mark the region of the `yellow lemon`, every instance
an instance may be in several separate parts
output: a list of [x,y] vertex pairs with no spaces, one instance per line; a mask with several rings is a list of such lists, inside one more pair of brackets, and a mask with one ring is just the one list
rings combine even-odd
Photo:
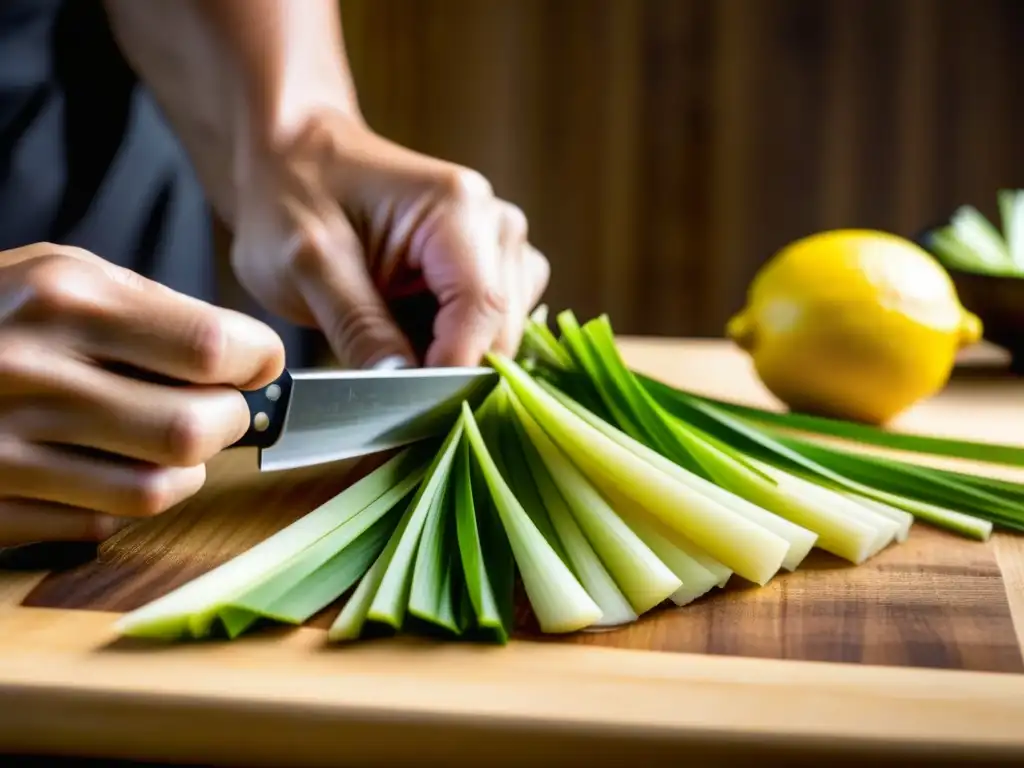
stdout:
[[745,309],[729,321],[726,334],[751,355],[757,374],[770,391],[793,410],[882,425],[913,404],[938,392],[948,381],[958,349],[981,338],[981,321],[962,307],[950,277],[933,257],[915,244],[889,233],[861,230],[840,230],[816,234],[792,243],[773,256],[758,273],[750,287]]

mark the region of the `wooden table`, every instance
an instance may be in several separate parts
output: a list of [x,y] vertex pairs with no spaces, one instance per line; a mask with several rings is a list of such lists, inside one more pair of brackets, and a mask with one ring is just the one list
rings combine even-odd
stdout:
[[[254,456],[245,452],[220,457],[202,494],[179,510],[127,532],[97,561],[60,574],[0,572],[0,753],[18,751],[257,765],[592,765],[676,763],[746,765],[773,757],[795,766],[827,758],[831,764],[917,760],[932,766],[959,760],[1024,764],[1024,537],[999,535],[982,545],[917,525],[911,539],[857,568],[815,555],[799,572],[779,577],[763,589],[729,589],[682,609],[663,610],[626,629],[540,642],[526,632],[504,649],[397,639],[327,649],[323,629],[337,609],[329,610],[302,630],[264,632],[237,642],[154,647],[118,640],[111,631],[112,619],[241,551],[343,489],[350,464],[261,477],[253,472]],[[942,396],[906,415],[902,429],[1024,442],[1024,384],[982,366],[959,376]],[[743,357],[723,343],[628,340],[623,349],[633,366],[680,385],[754,403],[770,402]]]

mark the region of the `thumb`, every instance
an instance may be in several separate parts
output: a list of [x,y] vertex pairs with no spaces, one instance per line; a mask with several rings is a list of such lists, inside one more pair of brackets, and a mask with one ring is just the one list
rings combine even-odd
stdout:
[[376,367],[413,367],[416,362],[410,343],[398,326],[380,295],[368,270],[362,246],[355,232],[347,224],[330,233],[314,231],[312,236],[296,237],[291,262],[294,267],[297,286],[317,324],[325,335],[333,352],[344,367],[360,369]]

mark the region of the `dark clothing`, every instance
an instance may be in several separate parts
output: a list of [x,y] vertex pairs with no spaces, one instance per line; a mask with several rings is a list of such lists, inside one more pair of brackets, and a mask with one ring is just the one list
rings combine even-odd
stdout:
[[[216,276],[210,211],[191,164],[154,101],[135,76],[115,44],[100,0],[0,0],[0,251],[42,241],[83,247],[110,261],[143,274],[178,291],[208,301],[216,301]],[[257,311],[251,312],[272,325],[285,338],[290,366],[304,365],[311,338]]]

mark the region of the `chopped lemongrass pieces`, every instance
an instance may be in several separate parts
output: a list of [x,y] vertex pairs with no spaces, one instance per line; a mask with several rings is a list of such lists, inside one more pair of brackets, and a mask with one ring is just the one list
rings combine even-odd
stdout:
[[536,449],[555,484],[591,544],[636,612],[644,613],[667,599],[682,586],[681,580],[658,558],[616,513],[598,491],[565,455],[521,404],[513,393],[510,400],[516,415],[529,440]]
[[629,623],[636,620],[637,614],[619,588],[577,522],[533,444],[529,440],[522,425],[517,419],[513,426],[515,436],[539,494],[549,513],[552,524],[562,544],[572,568],[583,586],[601,609],[602,617],[594,626],[614,626]]
[[116,624],[118,631],[128,636],[170,638],[183,635],[199,638],[208,635],[221,608],[278,572],[287,568],[301,552],[351,519],[407,476],[425,466],[430,456],[430,446],[419,445],[403,451],[318,508],[236,557],[161,597],[121,617]]
[[473,455],[478,463],[496,509],[507,534],[529,600],[542,631],[552,633],[572,632],[594,624],[602,618],[601,610],[580,584],[573,574],[540,532],[509,489],[487,449],[481,433],[468,404],[464,404],[462,417]]
[[695,491],[639,457],[585,422],[563,406],[511,360],[494,354],[492,361],[531,414],[545,423],[547,432],[598,489],[610,487],[625,492],[650,514],[691,539],[699,546],[738,574],[757,584],[765,584],[780,570],[789,548],[788,542],[725,506]]

